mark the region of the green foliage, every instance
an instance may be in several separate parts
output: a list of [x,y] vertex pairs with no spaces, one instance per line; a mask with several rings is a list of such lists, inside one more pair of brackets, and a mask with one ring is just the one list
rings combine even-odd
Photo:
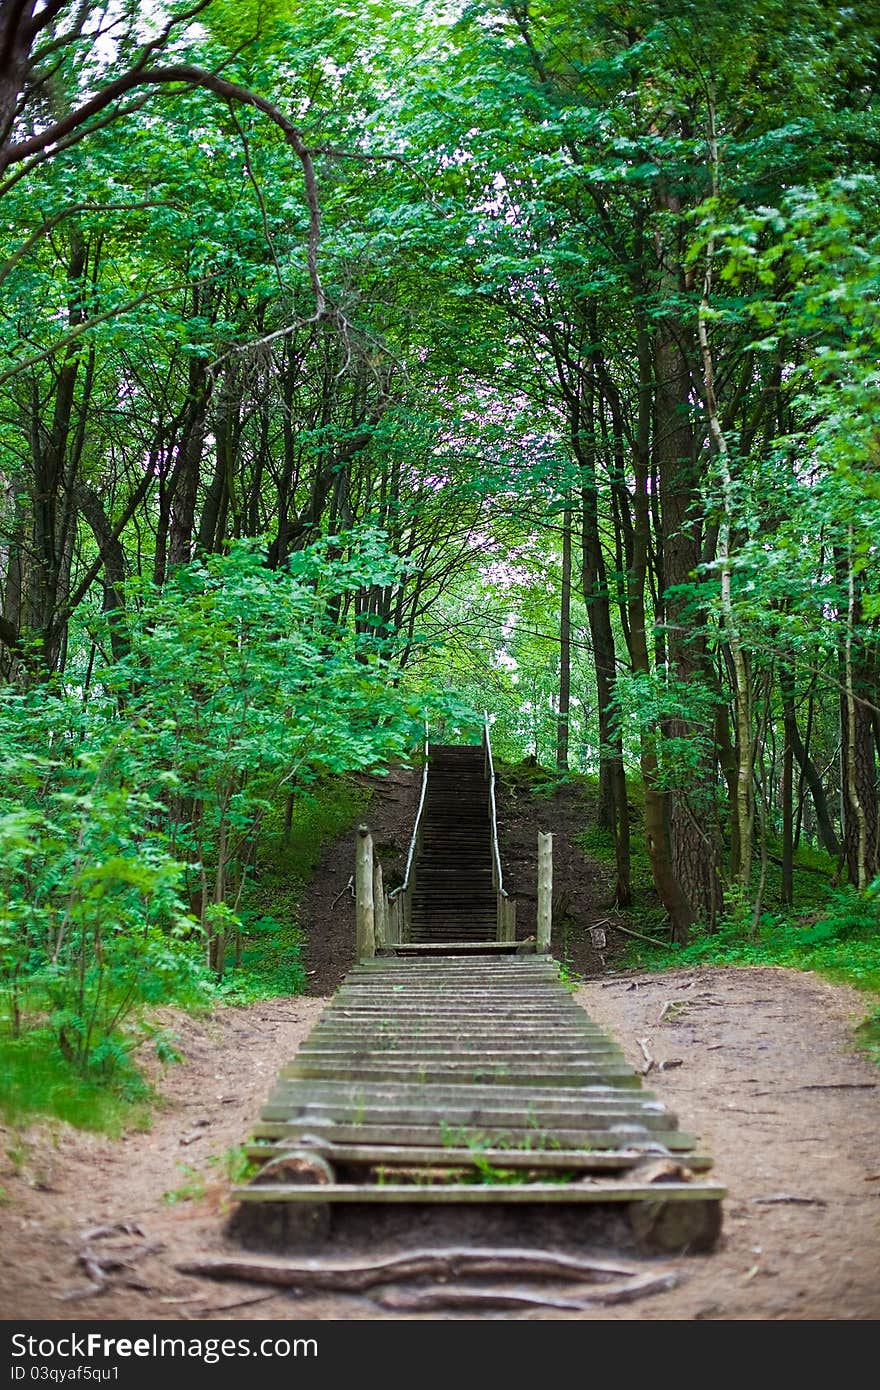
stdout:
[[198,969],[184,942],[192,928],[181,895],[183,868],[169,853],[167,837],[156,822],[163,808],[151,790],[153,733],[136,719],[116,723],[108,713],[62,693],[19,696],[0,692],[0,737],[5,748],[3,790],[0,794],[0,873],[3,889],[0,911],[0,986],[12,1038],[20,1036],[28,1013],[48,1018],[62,1056],[85,1073],[113,1075],[124,1064],[125,1047],[117,1033],[129,1014],[140,1007],[198,991]]
[[754,937],[744,933],[739,918],[727,918],[716,931],[695,930],[693,941],[685,947],[674,946],[661,951],[636,943],[627,955],[632,964],[652,970],[687,967],[695,964],[754,965],[779,965],[814,971],[870,993],[880,993],[880,905],[876,896],[859,895],[851,890],[838,890],[828,895],[822,908],[801,918],[765,912]]
[[[269,571],[258,547],[246,543],[178,571],[162,592],[131,586],[139,607],[128,654],[102,672],[100,692],[84,703],[74,690],[0,691],[5,780],[0,799],[0,979],[11,1035],[20,1035],[29,1015],[48,1016],[62,1056],[91,1076],[118,1074],[130,1045],[120,1030],[129,1014],[168,1000],[203,1002],[217,995],[205,967],[222,979],[235,953],[233,995],[246,999],[262,992],[296,992],[305,986],[293,902],[286,918],[277,915],[283,904],[254,892],[250,853],[286,787],[299,788],[292,842],[275,866],[302,885],[322,841],[356,809],[358,798],[327,779],[405,754],[419,725],[421,708],[394,686],[375,635],[349,632],[327,617],[332,602],[364,582],[388,580],[395,564],[377,538],[367,533],[341,559],[330,560],[327,541],[299,553],[285,572]],[[198,917],[189,910],[194,898],[201,900]]]
[[55,1033],[47,1028],[36,1028],[18,1038],[0,1037],[0,1113],[7,1125],[25,1124],[37,1118],[48,1117],[61,1120],[77,1128],[102,1132],[115,1138],[126,1129],[145,1129],[149,1127],[152,1094],[127,1056],[118,1059],[110,1074],[105,1067],[86,1074],[59,1054]]
[[295,801],[289,837],[285,837],[279,826],[280,813],[275,812],[266,825],[263,862],[257,877],[247,880],[237,914],[241,942],[221,985],[214,985],[214,996],[238,1005],[262,997],[303,993],[307,986],[303,954],[307,924],[303,919],[301,901],[325,845],[362,821],[369,799],[369,787],[348,777],[324,778]]

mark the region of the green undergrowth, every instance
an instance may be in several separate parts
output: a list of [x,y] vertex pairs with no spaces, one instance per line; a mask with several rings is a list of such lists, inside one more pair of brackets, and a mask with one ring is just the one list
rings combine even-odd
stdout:
[[248,1181],[259,1171],[260,1165],[249,1159],[244,1146],[235,1146],[218,1154],[206,1156],[201,1166],[181,1161],[176,1163],[181,1179],[177,1187],[165,1191],[162,1196],[163,1204],[173,1206],[186,1202],[199,1201],[206,1196],[210,1182],[220,1179],[232,1184],[240,1184]]
[[541,766],[527,759],[516,763],[496,760],[496,772],[505,792],[512,800],[524,796],[549,802],[559,793],[574,793],[582,799],[586,811],[598,799],[598,777],[580,773],[561,773],[557,770]]
[[835,981],[847,983],[865,992],[880,993],[880,921],[877,901],[842,889],[829,894],[824,909],[797,918],[769,912],[762,915],[755,935],[737,919],[726,918],[714,933],[697,926],[688,945],[657,948],[636,941],[629,950],[627,963],[640,968],[660,970],[703,964],[746,966],[778,965],[817,971]]
[[96,1071],[85,1075],[59,1054],[53,1033],[48,1029],[34,1029],[18,1039],[0,1038],[0,1110],[6,1123],[12,1125],[26,1123],[40,1116],[56,1118],[80,1129],[102,1132],[114,1137],[129,1129],[143,1130],[149,1128],[153,1092],[131,1061],[116,1063],[109,1074]]
[[247,886],[238,915],[243,927],[239,956],[214,991],[228,1003],[247,1003],[260,998],[303,993],[307,984],[303,955],[309,924],[303,920],[303,899],[327,844],[350,830],[361,820],[372,796],[369,787],[357,779],[340,778],[318,784],[315,789],[297,799],[288,836],[279,825],[272,825],[260,853],[258,876]]
[[[188,969],[174,972],[173,981],[153,1002],[198,1014],[219,1004],[244,1005],[266,997],[303,993],[307,983],[303,955],[305,936],[302,916],[305,891],[326,844],[358,823],[370,798],[369,788],[359,781],[341,778],[325,781],[297,798],[289,837],[285,843],[281,815],[267,827],[259,852],[257,877],[249,883],[231,925],[223,980],[213,979],[204,965],[201,939],[176,944],[179,959],[188,961]],[[149,1006],[130,1012],[123,1027],[111,1028],[98,1047],[92,1048],[77,1065],[62,1054],[53,1002],[34,988],[29,1001],[38,1026],[25,1026],[15,1038],[10,1017],[0,1015],[0,1117],[6,1124],[22,1124],[39,1117],[61,1120],[77,1128],[117,1135],[126,1129],[146,1129],[157,1097],[142,1075],[133,1057],[136,1050],[149,1047],[163,1064],[180,1060],[164,1028],[152,1022]]]
[[[832,881],[836,865],[824,851],[802,844],[794,861],[794,907],[781,906],[782,883],[779,847],[771,844],[765,870],[764,909],[753,929],[751,910],[746,907],[723,918],[714,931],[697,924],[686,947],[630,941],[623,959],[624,968],[660,971],[700,965],[733,966],[781,966],[815,972],[834,982],[847,984],[869,995],[880,995],[880,891],[860,895],[850,887],[834,888]],[[661,939],[668,933],[668,921],[654,894],[649,857],[638,832],[632,839],[632,881],[636,906],[619,917],[623,925]],[[608,868],[610,885],[614,862],[613,840],[609,833],[593,823],[577,839],[586,856]],[[857,1041],[880,1063],[880,1012],[877,1008],[857,1029]]]
[[[825,903],[806,914],[764,913],[754,933],[740,921],[726,918],[714,933],[697,926],[687,946],[654,947],[633,941],[625,960],[626,966],[655,971],[705,965],[742,967],[757,966],[780,966],[815,972],[834,982],[847,984],[869,995],[880,996],[880,903],[877,896],[859,895],[851,889],[826,890]],[[856,1031],[856,1041],[876,1062],[880,1063],[880,1008],[873,1009]]]

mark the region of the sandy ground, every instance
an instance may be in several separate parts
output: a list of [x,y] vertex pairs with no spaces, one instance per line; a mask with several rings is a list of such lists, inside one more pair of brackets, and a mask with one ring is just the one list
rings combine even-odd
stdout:
[[[856,993],[789,970],[705,970],[658,976],[613,976],[581,986],[576,998],[621,1042],[634,1066],[645,1065],[640,1040],[656,1063],[680,1060],[681,1066],[647,1075],[646,1082],[678,1114],[682,1126],[697,1132],[716,1157],[716,1176],[728,1185],[722,1241],[713,1254],[640,1261],[647,1270],[661,1264],[679,1276],[676,1288],[630,1304],[571,1313],[536,1310],[482,1316],[622,1320],[872,1319],[880,1316],[880,1076],[852,1047],[852,1027],[865,1011]],[[6,1319],[400,1319],[364,1296],[274,1294],[243,1283],[220,1284],[183,1275],[174,1266],[192,1255],[222,1252],[228,1185],[221,1156],[245,1137],[280,1063],[291,1056],[324,1007],[320,998],[297,998],[220,1011],[207,1022],[178,1018],[184,1061],[168,1070],[161,1083],[164,1099],[151,1131],[115,1141],[42,1124],[21,1132],[4,1131],[0,1180],[8,1195],[0,1211],[0,1312]],[[87,1246],[105,1259],[114,1250],[122,1261],[97,1292],[79,1258]],[[164,1195],[192,1183],[194,1171],[205,1183],[203,1196],[169,1202]]]

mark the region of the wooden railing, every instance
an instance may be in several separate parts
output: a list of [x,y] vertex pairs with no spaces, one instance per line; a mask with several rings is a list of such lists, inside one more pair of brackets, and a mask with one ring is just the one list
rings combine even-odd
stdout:
[[429,727],[426,721],[423,749],[423,765],[420,794],[413,832],[409,846],[403,882],[387,896],[389,927],[390,934],[388,944],[398,944],[410,940],[412,894],[415,883],[416,864],[421,843],[423,818],[426,800],[429,770]]
[[419,803],[407,858],[404,880],[400,886],[389,893],[385,891],[381,864],[375,856],[372,836],[366,824],[359,826],[356,851],[355,897],[356,905],[356,959],[361,962],[390,947],[406,942],[410,936],[412,891],[415,881],[415,866],[421,841],[422,824],[427,790],[429,747],[429,730],[426,722],[423,749],[423,765]]
[[516,901],[509,896],[504,888],[498,836],[497,815],[496,782],[491,742],[489,713],[485,712],[482,737],[485,759],[485,769],[489,787],[490,819],[490,839],[493,887],[496,893],[497,911],[496,940],[510,942],[516,940]]
[[[356,908],[356,960],[361,961],[373,957],[377,953],[410,940],[412,899],[426,800],[429,769],[429,731],[426,723],[420,797],[403,880],[400,886],[389,893],[385,893],[381,863],[375,857],[372,836],[366,825],[358,828],[355,886]],[[486,776],[489,786],[490,824],[489,828],[493,887],[496,894],[497,912],[496,941],[509,943],[516,941],[516,902],[504,888],[498,836],[496,782],[489,717],[486,712],[482,735]],[[538,906],[537,939],[531,938],[538,953],[549,952],[552,915],[552,835],[538,832]]]

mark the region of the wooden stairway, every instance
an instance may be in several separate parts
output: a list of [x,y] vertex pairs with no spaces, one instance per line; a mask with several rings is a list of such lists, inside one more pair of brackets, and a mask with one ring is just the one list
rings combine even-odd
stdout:
[[517,1239],[525,1221],[552,1210],[566,1213],[566,1231],[583,1230],[583,1216],[613,1218],[619,1239],[620,1212],[627,1213],[636,1238],[666,1251],[711,1249],[720,1230],[723,1189],[704,1178],[712,1161],[628,1065],[619,1049],[574,1002],[549,954],[549,878],[539,876],[538,937],[517,943],[501,884],[494,797],[494,776],[487,718],[484,748],[425,746],[426,770],[405,880],[392,919],[366,826],[358,831],[358,952],[360,959],[293,1060],[283,1066],[246,1152],[259,1169],[251,1182],[236,1189],[230,1234],[249,1247],[283,1249],[324,1240],[339,1217],[396,1208],[423,1224],[429,1211],[444,1212],[444,1235],[455,1212],[517,1213]]
[[[445,1212],[444,1232],[455,1210],[518,1214],[516,1233],[537,1212],[565,1211],[567,1231],[601,1239],[610,1221],[619,1243],[622,1215],[628,1217],[632,1238],[657,1250],[704,1250],[713,1247],[720,1229],[723,1189],[703,1178],[712,1161],[657,1097],[646,1090],[617,1047],[594,1025],[559,979],[557,966],[549,957],[451,955],[417,959],[391,954],[354,967],[295,1058],[283,1067],[246,1152],[261,1169],[250,1183],[235,1190],[230,1234],[249,1248],[286,1250],[323,1243],[347,1214],[407,1209],[422,1228],[428,1211]],[[382,1230],[370,1225],[371,1240]]]
[[415,862],[409,940],[413,942],[494,942],[497,928],[497,905],[491,863],[489,790],[484,771],[484,755],[482,747],[431,745],[426,797],[420,849]]

